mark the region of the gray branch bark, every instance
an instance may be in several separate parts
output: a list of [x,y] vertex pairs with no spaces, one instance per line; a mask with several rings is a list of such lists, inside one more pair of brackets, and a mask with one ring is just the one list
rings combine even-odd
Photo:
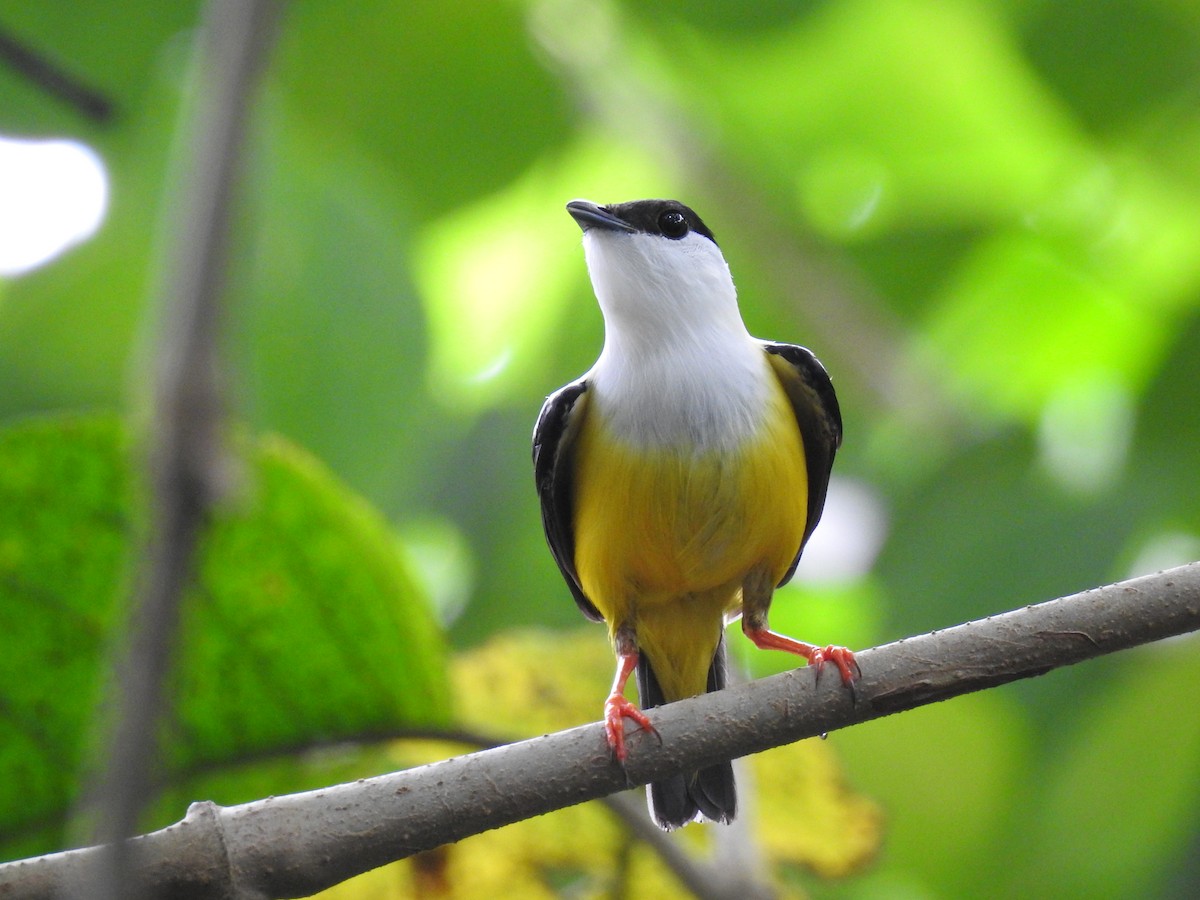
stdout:
[[[163,895],[182,898],[277,898],[306,896],[374,867],[477,833],[665,777],[948,698],[996,686],[1140,644],[1200,629],[1200,562],[904,640],[857,653],[863,674],[853,695],[834,677],[800,669],[649,711],[663,741],[631,734],[629,759],[624,769],[609,757],[601,725],[593,724],[372,779],[224,808],[209,802],[193,803],[183,821],[129,842],[132,859],[144,882]],[[94,847],[0,865],[0,895],[11,898],[52,897],[87,877]]]

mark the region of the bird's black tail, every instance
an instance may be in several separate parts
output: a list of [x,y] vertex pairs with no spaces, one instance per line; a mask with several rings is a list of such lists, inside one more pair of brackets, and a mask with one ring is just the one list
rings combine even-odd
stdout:
[[[672,830],[696,819],[699,815],[716,822],[729,823],[736,815],[736,792],[731,762],[727,761],[694,772],[681,774],[648,786],[649,807],[654,820],[664,829]],[[666,702],[661,688],[646,655],[641,653],[636,671],[639,699],[643,709],[661,705]],[[725,638],[722,632],[709,669],[706,691],[710,692],[725,688]]]

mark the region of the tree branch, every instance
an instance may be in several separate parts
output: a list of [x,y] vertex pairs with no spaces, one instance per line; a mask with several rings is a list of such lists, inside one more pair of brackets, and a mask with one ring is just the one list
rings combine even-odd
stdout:
[[[1111,652],[1200,629],[1200,562],[897,642],[856,654],[863,673],[853,697],[834,676],[818,680],[812,670],[800,669],[649,711],[662,742],[635,733],[625,769],[610,758],[600,724],[593,724],[404,771],[322,789],[223,808],[209,802],[193,803],[183,821],[129,842],[136,871],[160,892],[179,898],[303,897],[373,868],[467,836],[664,777],[941,700],[1036,675]],[[95,847],[0,865],[0,894],[12,898],[52,897],[86,879]]]
[[223,290],[229,229],[240,151],[255,85],[277,13],[276,0],[212,0],[206,9],[198,55],[190,86],[192,91],[186,153],[177,175],[178,216],[167,248],[158,299],[164,318],[157,362],[149,468],[152,491],[151,523],[123,655],[117,667],[118,707],[107,744],[107,758],[97,794],[99,817],[96,838],[110,849],[97,857],[95,871],[77,895],[104,899],[130,896],[125,877],[128,864],[124,839],[135,833],[136,820],[152,789],[158,728],[182,595],[190,577],[194,545],[220,487],[224,468],[220,442],[222,405],[218,360],[219,306]]

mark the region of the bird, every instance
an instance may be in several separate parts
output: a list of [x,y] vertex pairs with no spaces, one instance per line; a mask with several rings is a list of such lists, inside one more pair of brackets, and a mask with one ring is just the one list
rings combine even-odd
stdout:
[[[789,581],[824,508],[834,456],[842,440],[841,414],[831,379],[814,354],[802,346],[754,339],[743,322],[730,270],[712,232],[691,208],[676,200],[650,199],[605,205],[574,199],[565,208],[581,229],[586,266],[604,321],[604,344],[592,369],[547,397],[532,434],[534,474],[546,539],[574,600],[589,619],[606,622],[618,664],[611,691],[604,705],[605,736],[612,755],[624,765],[626,719],[648,733],[658,734],[643,710],[725,687],[725,625],[740,615],[742,631],[757,647],[797,653],[818,670],[832,662],[848,686],[859,676],[853,653],[844,647],[807,644],[769,630],[768,612],[774,590]],[[650,815],[666,831],[699,819],[727,823],[735,817],[738,800],[729,761],[650,784],[648,792]],[[625,696],[626,682],[635,671],[640,708]]]

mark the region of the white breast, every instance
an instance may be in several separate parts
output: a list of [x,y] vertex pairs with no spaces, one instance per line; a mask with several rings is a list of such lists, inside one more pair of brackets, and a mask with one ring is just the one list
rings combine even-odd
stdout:
[[611,341],[589,374],[592,393],[589,414],[601,416],[612,436],[637,447],[687,450],[698,454],[710,451],[733,451],[755,435],[763,423],[770,400],[773,376],[760,343],[746,335],[745,340],[680,347],[665,347],[657,352],[610,352]]

